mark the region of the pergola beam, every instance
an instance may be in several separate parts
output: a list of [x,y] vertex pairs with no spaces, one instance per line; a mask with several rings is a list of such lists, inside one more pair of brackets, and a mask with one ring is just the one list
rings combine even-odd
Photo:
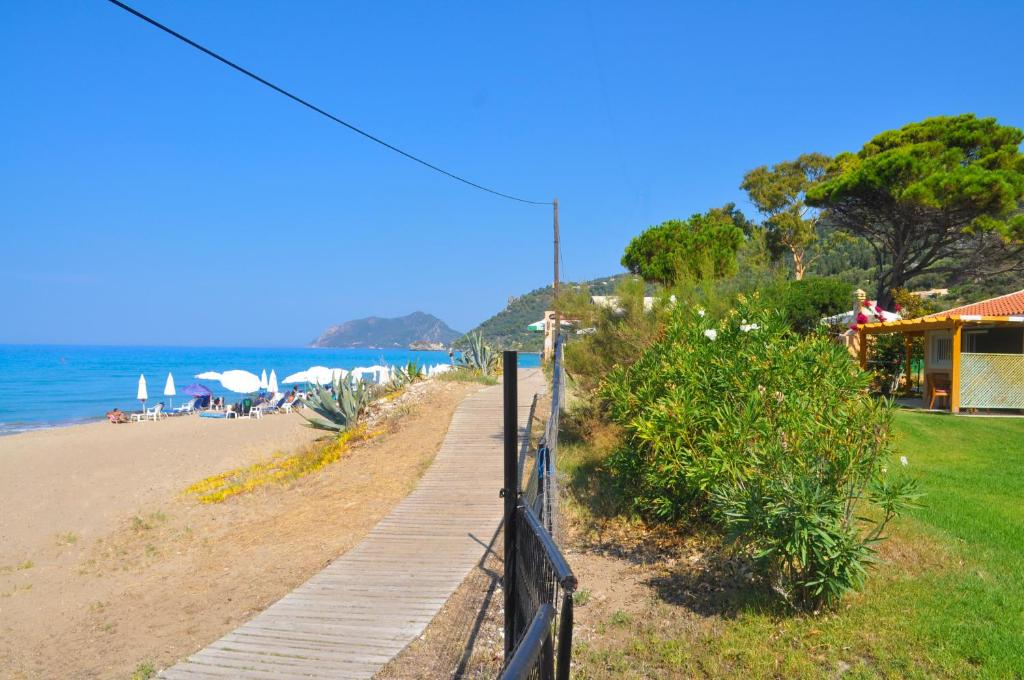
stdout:
[[862,335],[880,335],[878,334],[921,332],[937,330],[952,330],[958,325],[962,326],[979,324],[990,325],[1019,325],[1024,326],[1024,316],[983,316],[977,315],[971,316],[965,315],[961,317],[940,317],[932,318],[926,317],[914,319],[872,323],[861,325],[859,329]]

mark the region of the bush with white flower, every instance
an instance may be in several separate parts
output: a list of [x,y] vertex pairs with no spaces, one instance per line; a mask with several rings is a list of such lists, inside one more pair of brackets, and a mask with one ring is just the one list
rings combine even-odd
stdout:
[[780,315],[764,308],[758,301],[740,298],[736,310],[719,323],[683,305],[674,310],[663,335],[632,365],[617,368],[608,375],[599,393],[612,419],[625,429],[625,444],[611,460],[612,469],[633,495],[638,511],[663,520],[677,521],[696,511],[720,525],[759,561],[774,587],[796,606],[814,607],[836,600],[845,592],[862,584],[870,558],[886,524],[911,504],[916,493],[913,482],[882,471],[892,456],[891,405],[868,396],[866,375],[857,369],[843,348],[818,335],[794,335]]

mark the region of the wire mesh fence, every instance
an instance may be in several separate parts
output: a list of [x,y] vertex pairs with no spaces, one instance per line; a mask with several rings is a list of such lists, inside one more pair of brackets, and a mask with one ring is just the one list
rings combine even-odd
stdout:
[[[557,469],[558,435],[560,424],[560,413],[565,400],[564,371],[562,359],[562,342],[560,338],[556,343],[553,362],[550,412],[536,450],[532,469],[525,464],[526,458],[531,452],[525,450],[521,451],[520,470],[521,474],[520,479],[526,482],[522,494],[527,505],[531,507],[549,533],[557,539],[558,535],[558,503],[559,495]],[[524,470],[529,470],[529,476],[524,479],[522,475]],[[528,428],[532,427],[532,410],[531,419],[527,424]],[[529,428],[527,439],[529,441]]]

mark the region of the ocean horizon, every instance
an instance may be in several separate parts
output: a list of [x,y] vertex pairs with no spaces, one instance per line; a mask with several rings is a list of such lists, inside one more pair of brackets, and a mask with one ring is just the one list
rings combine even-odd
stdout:
[[[160,402],[178,405],[188,399],[180,389],[198,381],[229,400],[241,397],[223,388],[218,381],[199,381],[193,376],[206,371],[247,370],[257,375],[275,370],[279,379],[315,365],[347,369],[378,364],[399,365],[414,360],[422,365],[448,364],[448,352],[399,349],[277,347],[270,348],[244,347],[70,345],[30,345],[0,344],[0,436],[36,429],[74,425],[103,419],[106,412],[116,407],[126,411],[139,411],[140,403],[135,399],[139,374],[145,375],[149,394],[148,407]],[[538,354],[520,353],[520,366],[536,366],[540,363]],[[168,372],[173,374],[177,396],[169,397],[163,394]]]

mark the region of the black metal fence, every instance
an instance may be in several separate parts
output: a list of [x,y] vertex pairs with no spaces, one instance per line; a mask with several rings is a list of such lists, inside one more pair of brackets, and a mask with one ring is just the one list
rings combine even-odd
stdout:
[[[517,680],[529,678],[568,680],[570,671],[573,625],[573,594],[576,588],[576,579],[552,536],[556,521],[557,487],[553,451],[557,450],[558,417],[562,397],[561,346],[557,345],[555,355],[551,416],[537,451],[534,470],[530,474],[525,491],[520,489],[520,480],[529,446],[518,452],[517,361],[516,352],[504,352],[505,421],[505,483],[502,493],[505,500],[505,543],[503,584],[505,599],[505,668],[501,680]],[[536,403],[534,399],[527,425],[527,441]]]

